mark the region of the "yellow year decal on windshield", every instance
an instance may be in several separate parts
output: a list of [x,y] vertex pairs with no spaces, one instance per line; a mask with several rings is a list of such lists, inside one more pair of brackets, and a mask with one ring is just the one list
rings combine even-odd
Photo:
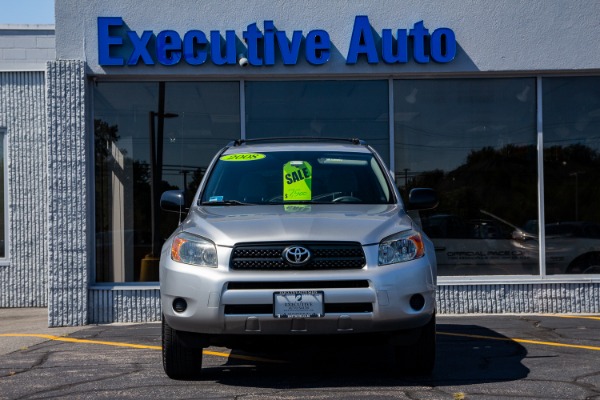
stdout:
[[306,200],[310,201],[312,198],[312,167],[308,162],[302,161],[290,161],[283,166],[283,197],[284,201],[293,201]]
[[265,154],[255,153],[240,153],[238,154],[233,154],[227,155],[220,157],[220,160],[225,161],[252,161],[262,159],[266,157]]

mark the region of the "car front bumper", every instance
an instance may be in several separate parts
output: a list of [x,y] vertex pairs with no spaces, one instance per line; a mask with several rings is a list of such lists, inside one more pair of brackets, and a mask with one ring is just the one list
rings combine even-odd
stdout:
[[[426,257],[403,263],[377,267],[377,246],[364,246],[368,266],[358,270],[280,271],[231,271],[228,267],[230,248],[218,247],[219,259],[224,261],[216,268],[200,267],[173,262],[168,255],[161,257],[160,275],[162,311],[167,323],[176,330],[214,335],[285,335],[294,334],[319,335],[353,333],[379,333],[418,328],[425,325],[435,311],[435,277],[432,272],[432,261]],[[325,309],[324,316],[312,318],[276,318],[273,312],[274,293],[284,290],[314,290],[323,292]],[[177,299],[184,299],[188,307],[182,312],[173,311],[173,302]],[[416,309],[411,304],[411,299],[422,295],[423,306]]]

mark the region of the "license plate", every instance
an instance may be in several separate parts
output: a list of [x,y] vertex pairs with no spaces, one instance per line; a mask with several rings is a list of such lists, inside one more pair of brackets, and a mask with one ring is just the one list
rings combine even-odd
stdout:
[[322,291],[282,291],[274,293],[274,318],[316,318],[324,316],[323,307],[323,299],[324,295]]

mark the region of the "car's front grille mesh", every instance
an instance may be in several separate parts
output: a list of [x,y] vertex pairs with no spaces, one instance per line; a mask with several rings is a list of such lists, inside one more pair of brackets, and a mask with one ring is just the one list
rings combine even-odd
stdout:
[[[328,270],[351,269],[360,269],[365,266],[366,260],[362,247],[359,243],[349,242],[279,242],[275,243],[245,243],[236,245],[233,250],[229,267],[234,270]],[[287,248],[299,246],[306,249],[310,252],[310,258],[305,262],[296,265],[287,260],[283,253]]]
[[227,284],[227,290],[263,290],[267,289],[276,290],[287,290],[294,289],[298,290],[317,289],[337,289],[360,288],[369,288],[370,286],[368,280],[336,280],[332,281],[322,280],[308,281],[291,280],[287,281],[232,281]]

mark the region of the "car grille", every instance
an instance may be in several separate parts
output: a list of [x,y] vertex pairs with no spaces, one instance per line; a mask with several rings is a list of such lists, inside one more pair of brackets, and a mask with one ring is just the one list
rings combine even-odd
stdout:
[[[351,269],[360,269],[365,266],[366,260],[362,247],[359,243],[347,242],[279,242],[275,243],[246,243],[236,245],[233,250],[229,267],[234,270],[328,270]],[[288,248],[299,246],[307,249],[311,254],[309,260],[304,263],[295,265],[284,258],[283,252]]]
[[369,288],[369,280],[358,280],[314,281],[295,281],[267,281],[263,282],[259,281],[250,281],[240,282],[234,281],[227,283],[227,290],[282,290],[286,290],[295,289],[299,290],[316,289],[337,289],[360,288]]

